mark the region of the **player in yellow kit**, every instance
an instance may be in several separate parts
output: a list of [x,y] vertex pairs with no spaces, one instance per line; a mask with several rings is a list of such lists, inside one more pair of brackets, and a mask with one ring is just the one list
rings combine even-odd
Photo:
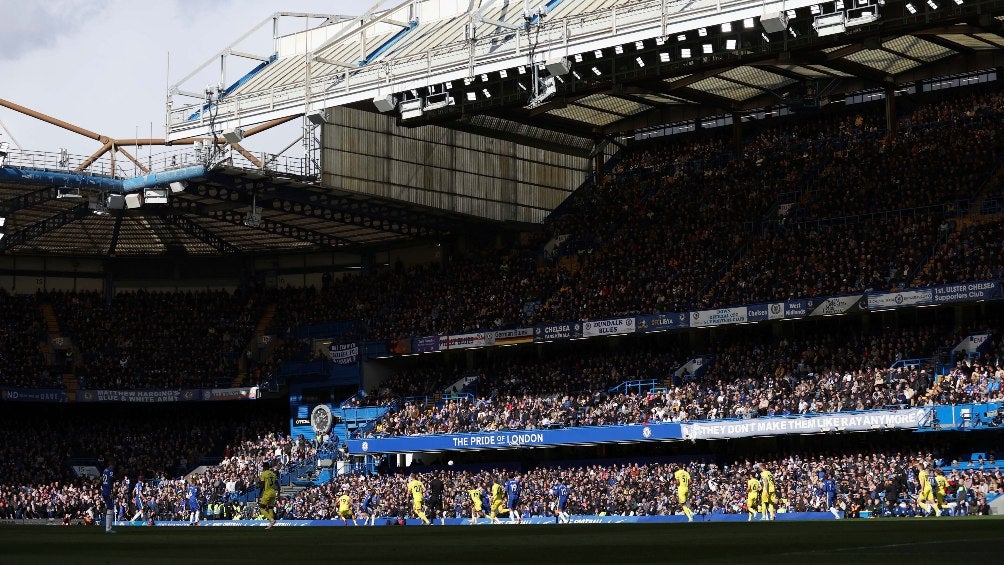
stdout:
[[748,520],[749,521],[755,520],[758,512],[759,498],[762,487],[760,482],[757,478],[757,473],[754,471],[747,482],[747,498]]
[[760,478],[761,487],[760,500],[761,511],[763,520],[772,520],[776,519],[776,509],[777,497],[773,474],[764,467],[761,467]]
[[352,499],[346,492],[342,491],[342,494],[337,498],[338,506],[338,515],[343,519],[343,525],[347,525],[347,520],[351,519],[354,526],[357,525],[353,510]]
[[919,486],[917,500],[918,504],[927,515],[930,515],[933,510],[933,505],[935,502],[934,494],[931,482],[932,478],[927,467],[922,465],[919,470],[918,475],[918,484]]
[[412,475],[411,478],[407,484],[407,488],[413,498],[413,511],[419,519],[420,518],[425,525],[431,525],[423,510],[423,500],[425,488],[423,483]]
[[482,498],[483,492],[481,488],[475,487],[467,491],[471,499],[471,524],[476,524],[478,518],[483,517],[483,505]]
[[945,497],[949,487],[948,480],[941,468],[935,469],[935,483],[934,492],[936,515],[940,516],[942,511],[948,508],[945,502]]
[[693,512],[688,506],[691,477],[690,473],[678,465],[674,465],[675,470],[673,475],[678,487],[678,500],[689,522],[693,522]]
[[262,492],[259,502],[259,510],[262,516],[269,520],[268,528],[273,527],[276,521],[275,514],[275,509],[278,490],[278,478],[274,471],[270,470],[270,463],[266,461],[262,463],[262,471],[260,475],[260,485]]
[[505,505],[505,499],[506,493],[504,487],[496,479],[491,486],[491,500],[490,517],[493,524],[498,523],[497,516],[500,514],[507,514],[509,510]]

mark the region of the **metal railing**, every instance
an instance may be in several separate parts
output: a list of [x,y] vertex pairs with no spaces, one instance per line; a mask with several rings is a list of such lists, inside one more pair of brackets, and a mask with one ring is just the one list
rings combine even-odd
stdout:
[[110,158],[106,155],[92,163],[83,171],[76,170],[90,157],[81,155],[55,152],[9,149],[4,166],[17,168],[42,170],[72,174],[87,174],[99,176],[124,178],[137,175],[128,173],[135,165],[126,158],[116,159],[115,166],[113,173]]
[[[718,14],[750,9],[748,0],[642,0],[543,22],[527,31],[504,30],[471,40],[461,39],[417,54],[387,58],[366,66],[341,70],[314,78],[306,72],[303,80],[262,91],[238,92],[226,97],[217,104],[216,120],[224,121],[240,115],[250,115],[272,111],[279,107],[303,106],[303,100],[317,101],[366,92],[393,85],[461,72],[466,76],[473,76],[476,68],[508,61],[528,54],[532,42],[527,34],[531,33],[538,38],[537,52],[560,52],[566,55],[576,47],[597,41],[639,32],[647,32],[653,37],[665,34],[668,29],[692,28]],[[172,107],[168,113],[169,129],[186,130],[193,125],[208,124],[204,112],[205,101]],[[811,4],[796,0],[787,4],[789,9]],[[757,5],[758,12],[767,8]]]

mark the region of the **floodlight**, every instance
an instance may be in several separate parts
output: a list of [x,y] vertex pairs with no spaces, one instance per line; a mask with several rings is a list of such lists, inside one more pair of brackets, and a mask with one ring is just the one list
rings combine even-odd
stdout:
[[482,91],[483,95],[487,98],[491,98],[491,94],[489,90],[487,89],[483,89]]
[[640,68],[645,66],[645,62],[644,61],[641,57],[637,57],[636,60],[636,62]]
[[3,227],[5,224],[6,218],[4,217],[0,217],[0,227]]
[[677,40],[680,42],[686,41],[687,38],[685,34],[680,34],[677,36]]
[[732,31],[732,26],[731,22],[726,22],[722,24],[721,25],[721,29],[722,33],[731,33]]
[[726,42],[726,49],[729,50],[736,50],[737,46],[737,40],[735,39],[727,39]]
[[599,76],[603,73],[596,67],[594,65],[591,69],[593,73],[597,76]]
[[619,45],[615,47],[615,53],[618,54],[623,54],[623,46]]
[[603,55],[602,50],[598,49],[593,51],[593,53],[596,59],[602,58]]
[[169,189],[161,187],[148,187],[143,190],[143,202],[150,205],[167,204],[168,200]]
[[378,96],[373,98],[373,103],[379,111],[384,113],[392,111],[397,106],[397,102],[393,94],[389,94],[385,96]]
[[576,63],[581,63],[583,59],[582,54],[580,53],[574,55],[574,59]]
[[422,100],[417,98],[416,99],[404,100],[400,102],[399,106],[401,114],[401,118],[405,120],[420,117],[423,113]]
[[682,48],[681,51],[681,58],[691,58],[692,54],[692,53],[690,48]]
[[320,126],[326,124],[326,119],[325,114],[323,110],[307,114],[308,121],[316,126]]
[[747,18],[743,20],[743,25],[745,29],[752,29],[755,27],[755,23],[753,18]]
[[667,52],[661,52],[660,55],[660,61],[664,63],[669,62],[671,59],[670,54]]
[[705,37],[709,34],[708,33],[706,28],[703,27],[698,29],[698,35],[701,37]]
[[905,6],[908,12],[912,15],[917,13],[917,10],[915,6],[911,3],[907,3]]
[[78,199],[82,198],[82,196],[79,188],[63,187],[57,188],[57,199]]
[[244,139],[244,133],[242,129],[238,127],[235,127],[230,129],[223,132],[223,136],[226,141],[231,144],[234,144],[238,143]]
[[644,42],[642,41],[636,41],[634,45],[635,45],[636,50],[643,50],[644,48]]
[[939,7],[937,3],[933,0],[927,0],[927,5],[931,7],[933,10],[937,10]]
[[184,181],[173,182],[169,183],[169,187],[172,193],[177,193],[184,192],[188,184]]
[[470,92],[466,92],[466,99],[471,102],[476,101],[476,93],[472,91],[468,91]]
[[125,207],[128,209],[133,209],[141,207],[143,204],[142,195],[138,193],[129,193],[131,194],[126,194],[124,199],[125,203]]

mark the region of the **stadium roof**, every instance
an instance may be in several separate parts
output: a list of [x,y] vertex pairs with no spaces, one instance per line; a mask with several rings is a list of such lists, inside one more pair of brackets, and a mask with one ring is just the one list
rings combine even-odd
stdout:
[[[528,28],[522,11],[504,2],[451,0],[440,2],[403,2],[385,13],[370,12],[359,18],[329,17],[308,32],[276,38],[276,53],[254,59],[259,64],[226,89],[218,104],[174,105],[169,133],[190,157],[195,138],[178,136],[207,131],[206,115],[213,114],[217,131],[230,125],[266,127],[334,104],[378,113],[374,98],[392,96],[399,125],[433,124],[589,158],[606,141],[673,123],[782,105],[818,106],[849,93],[906,86],[973,71],[1004,68],[1004,0],[963,0],[920,2],[861,0],[838,2],[786,2],[787,20],[778,32],[764,29],[765,10],[781,3],[734,2],[637,0],[550,0],[548,16],[531,15]],[[86,163],[22,154],[28,166],[13,152],[0,172],[0,253],[126,255],[246,253],[287,250],[356,250],[361,246],[392,245],[416,238],[434,238],[485,226],[484,220],[377,196],[368,196],[320,185],[316,173],[244,159],[235,146],[234,158],[187,176],[187,189],[171,195],[170,204],[116,209],[98,200],[109,192],[84,191],[82,199],[61,198],[59,182],[17,178],[10,165],[52,172],[87,170]],[[528,37],[544,54],[534,61],[553,61],[556,54],[566,57],[571,67],[563,75],[557,67],[554,93],[538,104],[529,104]],[[819,34],[816,17],[841,12],[842,33]],[[851,9],[878,9],[879,19],[848,19]],[[429,93],[448,93],[455,103],[429,107]],[[401,101],[418,101],[418,115],[399,116]],[[115,177],[87,176],[81,183],[124,182],[121,170]],[[177,153],[159,169],[169,172],[188,157]],[[92,134],[106,149],[116,141]],[[423,23],[432,8],[442,11]],[[308,84],[314,96],[302,98]],[[142,165],[123,151],[146,174]]]
[[[483,0],[443,2],[435,14],[422,2],[403,2],[383,12],[372,11],[359,18],[328,23],[308,32],[280,38],[272,62],[257,67],[231,86],[214,109],[220,127],[249,124],[340,105],[377,112],[376,100],[391,97],[401,125],[439,124],[507,139],[518,124],[533,129],[522,132],[528,142],[583,155],[597,142],[660,124],[811,100],[815,105],[847,93],[1002,66],[1002,0],[901,1],[865,0],[763,2],[702,0],[549,0],[546,17],[533,10],[524,15],[523,3]],[[182,106],[175,97],[169,130],[171,137],[190,135],[208,128],[202,102]],[[555,93],[535,104],[531,57],[544,78],[556,71]],[[565,57],[571,66],[566,73],[545,63]],[[402,113],[402,102],[417,100],[422,111]],[[452,104],[430,104],[429,95],[450,95]],[[779,19],[769,12],[785,13],[781,27],[764,26]]]
[[[185,181],[186,189],[170,196],[169,204],[116,209],[99,200],[99,192],[69,191],[53,185],[43,186],[6,181],[0,182],[0,217],[5,217],[0,253],[95,255],[125,256],[182,253],[197,255],[249,253],[270,251],[321,250],[359,251],[363,246],[392,245],[419,238],[434,239],[452,233],[458,233],[486,223],[455,214],[382,199],[322,188],[301,179],[253,169],[249,166],[220,166]],[[260,209],[259,219],[249,218],[252,202]]]

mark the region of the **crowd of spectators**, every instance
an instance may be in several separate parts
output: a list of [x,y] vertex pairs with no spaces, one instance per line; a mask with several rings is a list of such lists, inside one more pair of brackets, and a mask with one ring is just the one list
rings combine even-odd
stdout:
[[940,285],[963,281],[978,281],[1004,277],[1004,219],[998,216],[995,221],[969,227],[960,232],[953,230],[946,234],[946,240],[915,280],[915,286]]
[[277,304],[272,330],[290,344],[293,327],[346,319],[342,339],[387,338],[452,333],[706,307],[1000,277],[1002,272],[1001,222],[960,224],[968,203],[1000,167],[1003,140],[996,129],[1004,113],[1004,93],[995,85],[945,94],[943,98],[924,102],[900,117],[894,137],[886,134],[881,108],[865,105],[748,125],[741,152],[736,153],[727,132],[716,129],[644,144],[626,151],[606,179],[580,190],[552,215],[541,232],[512,236],[468,237],[464,243],[446,242],[430,263],[377,265],[364,273],[325,278],[322,289],[256,289],[245,292],[129,292],[117,294],[109,303],[99,293],[45,293],[32,300],[0,296],[0,308],[10,311],[1,329],[9,338],[0,347],[0,370],[3,384],[59,386],[59,372],[47,366],[37,342],[44,339],[36,301],[51,301],[63,331],[77,347],[73,365],[83,389],[229,387],[243,371],[249,380],[275,371],[275,361],[304,353],[294,348],[252,367],[247,347],[266,304]]
[[[949,374],[936,378],[934,362],[889,368],[898,360],[935,359],[940,350],[959,344],[959,334],[940,325],[888,329],[870,334],[833,332],[786,337],[739,335],[720,343],[703,354],[636,348],[616,353],[573,350],[549,359],[506,357],[482,365],[476,370],[452,370],[432,362],[391,375],[369,399],[396,407],[362,433],[371,437],[622,424],[775,416],[1004,400],[1004,368],[991,345],[982,358],[960,360]],[[703,360],[698,371],[681,373],[676,369],[695,357]],[[652,385],[617,388],[622,382],[655,381]]]
[[[746,514],[747,479],[757,474],[756,467],[771,471],[775,478],[779,512],[824,512],[832,509],[848,517],[858,517],[866,510],[879,517],[888,507],[910,506],[911,515],[920,515],[914,499],[918,490],[917,475],[920,466],[949,466],[954,462],[926,451],[848,450],[836,453],[798,453],[754,459],[722,460],[708,458],[682,463],[692,476],[690,506],[699,514]],[[553,516],[551,488],[562,482],[571,489],[567,510],[572,515],[618,515],[635,516],[680,514],[670,461],[608,464],[536,466],[526,469],[510,468],[475,471],[450,469],[416,473],[412,476],[428,485],[435,477],[444,482],[448,517],[471,518],[471,490],[489,491],[492,485],[517,476],[522,486],[521,504],[525,516]],[[326,484],[308,489],[279,501],[280,516],[289,519],[334,519],[337,515],[337,499],[347,493],[358,506],[370,492],[377,495],[379,502],[375,513],[383,519],[409,516],[411,509],[411,493],[406,489],[407,475],[346,475]],[[963,489],[958,507],[973,513],[988,513],[986,499],[1004,493],[1004,474],[995,461],[985,461],[972,468],[949,468],[947,475],[953,499]],[[821,485],[825,478],[833,479],[839,487],[836,502],[831,508]]]
[[11,295],[0,288],[0,385],[19,388],[55,388],[61,386],[61,373],[57,362],[54,358],[47,361],[42,349],[47,339],[44,322],[34,295]]
[[109,304],[103,295],[89,292],[49,293],[43,297],[52,303],[62,328],[80,351],[82,358],[77,360],[77,373],[81,388],[104,389],[210,388],[231,386],[238,373],[238,362],[250,339],[264,306],[256,295],[207,290],[196,292],[127,292],[116,294]]
[[173,477],[188,472],[200,459],[224,456],[230,447],[288,427],[288,421],[280,408],[243,402],[221,402],[212,404],[117,406],[67,406],[8,403],[5,407],[5,416],[0,422],[0,433],[5,439],[5,457],[0,458],[0,481],[7,485],[69,484],[77,478],[70,464],[76,460],[100,466],[110,459],[115,461],[120,472],[132,475]]
[[404,267],[399,264],[332,281],[324,290],[293,291],[280,310],[281,326],[335,319],[359,319],[356,336],[392,337],[451,333],[705,307],[910,286],[933,253],[964,256],[971,264],[959,269],[948,263],[938,270],[940,282],[971,280],[1000,274],[998,239],[992,230],[976,228],[960,246],[949,240],[949,228],[1000,166],[1003,141],[996,129],[1004,111],[1004,95],[995,87],[957,92],[922,104],[899,118],[895,137],[886,134],[881,108],[863,106],[751,128],[740,153],[734,153],[727,132],[709,131],[628,150],[605,181],[580,191],[548,219],[544,238],[510,243],[497,251],[490,242],[479,242],[462,251],[444,246],[440,264]]

